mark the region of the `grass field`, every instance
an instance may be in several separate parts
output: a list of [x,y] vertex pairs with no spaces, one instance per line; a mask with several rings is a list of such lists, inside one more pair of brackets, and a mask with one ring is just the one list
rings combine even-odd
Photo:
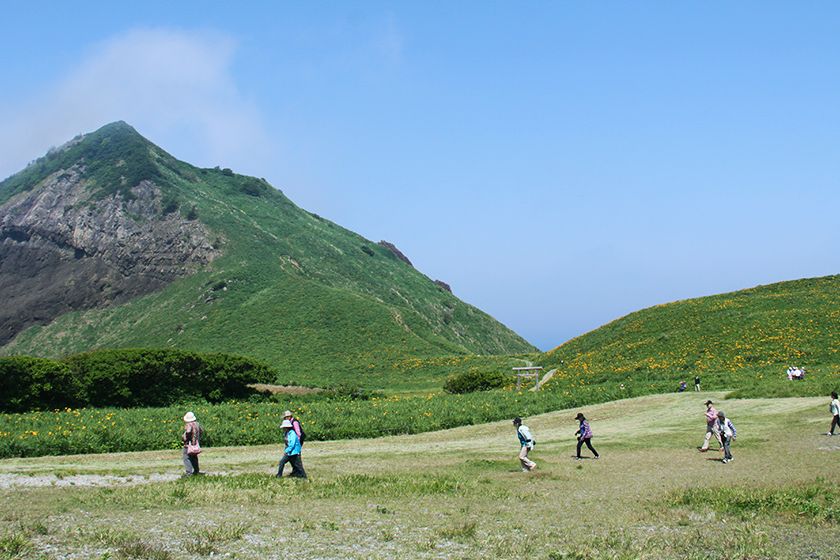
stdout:
[[[311,482],[273,479],[278,445],[209,449],[202,457],[202,467],[210,476],[155,482],[179,474],[180,455],[172,451],[0,460],[0,498],[5,506],[0,514],[0,558],[167,558],[194,557],[259,558],[532,558],[536,559],[727,558],[837,558],[840,439],[826,438],[826,400],[822,398],[727,400],[720,403],[739,429],[734,462],[724,466],[716,453],[697,453],[704,431],[702,402],[709,396],[720,401],[722,393],[686,393],[629,399],[584,408],[592,423],[601,460],[574,461],[573,409],[526,418],[539,443],[533,455],[540,468],[531,474],[518,471],[517,444],[509,421],[414,435],[361,440],[312,442],[305,447],[305,463]],[[110,477],[130,475],[149,477],[131,485]],[[82,487],[95,482],[105,487]]]

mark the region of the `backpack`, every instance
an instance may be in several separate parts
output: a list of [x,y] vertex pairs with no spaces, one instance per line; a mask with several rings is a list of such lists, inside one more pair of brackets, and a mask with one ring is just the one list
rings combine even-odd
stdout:
[[306,434],[299,420],[295,419],[295,421],[297,424],[298,428],[300,431],[299,439],[302,446],[306,439]]

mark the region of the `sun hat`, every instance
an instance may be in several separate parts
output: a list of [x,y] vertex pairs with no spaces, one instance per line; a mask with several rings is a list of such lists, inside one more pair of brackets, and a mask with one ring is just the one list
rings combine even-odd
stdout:
[[288,410],[287,410],[283,413],[283,417],[286,418],[288,418],[293,416],[292,412]]
[[281,424],[281,428],[293,428],[291,421],[287,420],[283,420],[283,421]]
[[184,422],[192,422],[196,421],[196,417],[194,413],[192,412],[187,412],[183,418]]

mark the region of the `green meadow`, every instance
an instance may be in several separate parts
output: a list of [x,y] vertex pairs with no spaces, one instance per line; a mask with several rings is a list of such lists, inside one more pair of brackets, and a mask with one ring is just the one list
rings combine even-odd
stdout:
[[[591,420],[601,460],[573,461],[576,408],[525,417],[539,443],[532,455],[539,467],[531,473],[521,473],[516,457],[518,445],[509,420],[419,434],[344,441],[313,441],[303,448],[309,482],[273,478],[279,453],[278,444],[210,448],[200,457],[206,476],[179,480],[180,450],[0,460],[0,498],[6,506],[0,516],[0,558],[213,558],[434,558],[637,559],[757,559],[836,558],[840,472],[835,468],[840,442],[824,436],[828,420],[824,398],[725,399],[724,393],[650,395],[581,408]],[[739,427],[731,464],[723,465],[717,452],[697,453],[705,429],[702,400],[714,398]]]

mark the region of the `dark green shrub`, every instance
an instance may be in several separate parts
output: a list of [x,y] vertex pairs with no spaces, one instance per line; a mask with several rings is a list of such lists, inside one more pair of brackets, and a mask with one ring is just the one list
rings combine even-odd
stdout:
[[470,371],[458,374],[449,377],[444,384],[444,390],[449,393],[460,394],[478,391],[483,391],[503,387],[510,383],[510,376],[498,371]]
[[184,401],[199,399],[210,402],[247,398],[253,391],[248,384],[273,382],[277,375],[266,365],[248,358],[224,354],[203,354],[167,349],[123,349],[119,350],[102,350],[74,355],[60,361],[21,357],[0,359],[0,410],[8,412],[81,406],[105,407],[165,406]]
[[22,412],[31,410],[52,409],[67,406],[76,406],[83,400],[81,384],[77,382],[70,369],[65,363],[47,359],[21,356],[17,357],[0,358],[0,410],[7,412]]

